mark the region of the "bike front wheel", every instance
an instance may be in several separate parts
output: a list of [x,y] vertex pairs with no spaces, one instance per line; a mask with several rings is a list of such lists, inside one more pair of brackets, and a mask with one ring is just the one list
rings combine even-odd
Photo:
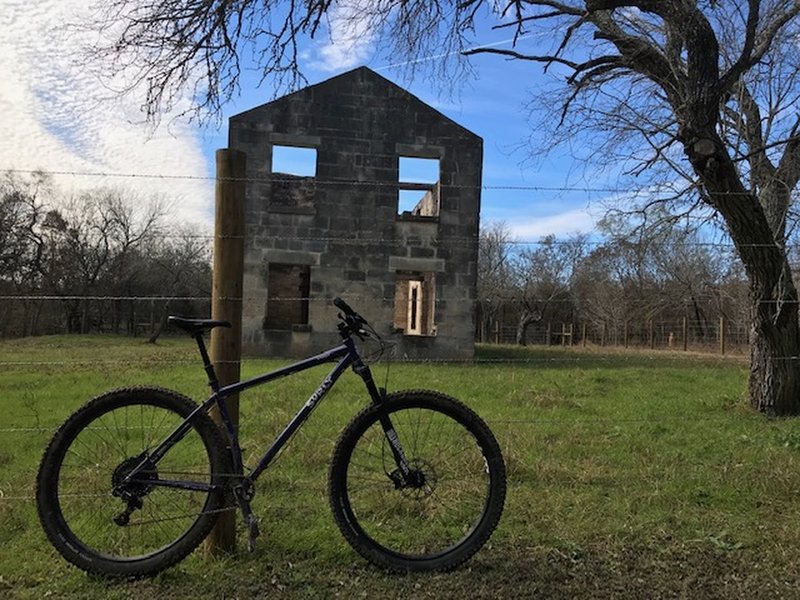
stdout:
[[[454,568],[469,558],[483,546],[497,526],[502,512],[506,489],[505,469],[499,445],[490,430],[477,414],[460,402],[437,392],[413,390],[390,394],[380,406],[370,406],[355,417],[342,433],[335,449],[329,473],[329,498],[336,523],[351,546],[366,559],[380,566],[397,571],[442,571]],[[383,427],[390,422],[411,472],[402,474]]]
[[[137,577],[154,574],[176,563],[190,553],[210,531],[224,505],[224,473],[230,473],[228,453],[221,432],[206,414],[194,412],[196,404],[177,393],[157,388],[129,388],[112,391],[97,397],[73,414],[55,434],[43,456],[37,478],[36,502],[41,523],[51,543],[70,562],[88,572],[106,576]],[[189,430],[157,461],[147,462],[153,449],[172,434],[191,415]]]

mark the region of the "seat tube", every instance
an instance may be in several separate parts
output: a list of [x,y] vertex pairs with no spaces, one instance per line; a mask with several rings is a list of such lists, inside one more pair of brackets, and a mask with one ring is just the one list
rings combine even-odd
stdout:
[[202,335],[198,333],[195,338],[208,379],[208,384],[214,393],[218,392],[220,388],[220,384],[206,348]]

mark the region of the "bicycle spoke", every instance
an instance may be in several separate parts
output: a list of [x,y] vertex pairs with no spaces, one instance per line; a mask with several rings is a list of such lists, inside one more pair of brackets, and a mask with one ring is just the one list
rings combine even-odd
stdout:
[[142,507],[134,510],[128,523],[122,527],[113,521],[126,510],[127,502],[111,494],[113,477],[123,477],[125,461],[131,461],[128,469],[138,464],[136,460],[177,427],[181,420],[179,416],[157,406],[139,404],[132,406],[123,406],[100,414],[76,436],[65,452],[70,459],[63,461],[58,485],[62,513],[73,534],[94,551],[113,556],[141,555],[156,551],[182,536],[204,511],[206,492],[159,486],[157,479],[181,480],[210,483],[212,476],[209,464],[198,469],[197,457],[205,455],[204,445],[193,429],[169,450],[155,469],[142,469],[130,481],[141,498]]
[[361,436],[353,450],[348,469],[348,496],[351,507],[360,525],[378,544],[408,555],[428,554],[443,550],[457,543],[475,527],[485,508],[485,497],[488,481],[482,454],[470,432],[445,414],[420,408],[393,412],[389,415],[412,471],[410,477],[417,477],[419,481],[396,482],[384,475],[398,469],[378,420]]

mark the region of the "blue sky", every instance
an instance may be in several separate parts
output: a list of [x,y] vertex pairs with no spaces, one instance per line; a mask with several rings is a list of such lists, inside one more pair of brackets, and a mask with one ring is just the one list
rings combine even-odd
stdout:
[[[60,186],[113,185],[133,186],[141,192],[167,195],[180,218],[207,227],[211,222],[213,184],[207,177],[213,176],[215,150],[227,144],[227,117],[274,99],[268,85],[256,89],[257,73],[251,73],[242,81],[241,96],[224,107],[221,128],[201,128],[166,114],[156,131],[141,124],[141,96],[116,97],[70,58],[69,49],[81,43],[59,25],[66,20],[79,18],[86,5],[76,0],[4,0],[0,27],[0,169],[41,169],[62,173],[53,177]],[[584,172],[566,152],[533,162],[520,147],[531,132],[524,107],[530,90],[544,84],[546,76],[539,65],[485,55],[471,58],[476,76],[459,81],[457,85],[433,85],[422,76],[408,82],[380,50],[375,39],[362,35],[357,42],[344,31],[358,25],[347,15],[333,15],[332,28],[303,45],[302,66],[310,85],[364,64],[397,83],[484,139],[482,224],[503,219],[519,239],[536,239],[541,236],[591,230],[601,211],[586,192],[561,188],[603,187],[603,182],[587,182],[576,177]],[[509,32],[486,29],[475,42],[510,47]],[[83,173],[134,174],[146,177],[100,177]],[[533,37],[519,41],[521,49],[546,41]]]

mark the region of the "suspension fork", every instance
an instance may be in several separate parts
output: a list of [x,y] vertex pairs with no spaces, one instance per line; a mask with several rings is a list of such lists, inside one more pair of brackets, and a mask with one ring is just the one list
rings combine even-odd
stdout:
[[362,378],[373,401],[377,408],[380,422],[396,464],[404,481],[407,481],[411,473],[411,468],[396,432],[386,409],[386,389],[376,387],[370,368],[359,359],[355,363],[353,367],[354,372]]

